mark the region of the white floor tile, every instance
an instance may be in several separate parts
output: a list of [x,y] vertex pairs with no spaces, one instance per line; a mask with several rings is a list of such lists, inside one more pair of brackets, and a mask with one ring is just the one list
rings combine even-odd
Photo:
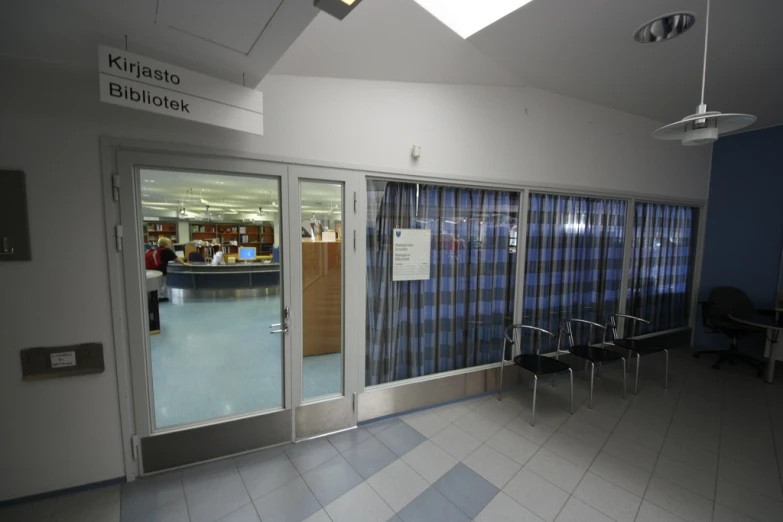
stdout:
[[500,430],[503,426],[494,422],[479,414],[474,410],[459,418],[453,424],[483,442],[489,439]]
[[612,434],[603,448],[603,451],[648,472],[653,473],[658,456],[657,452],[615,434]]
[[525,468],[540,476],[560,488],[569,493],[573,492],[586,472],[585,468],[580,467],[568,460],[542,447],[526,464]]
[[516,410],[505,405],[500,401],[495,401],[491,400],[485,402],[474,409],[475,412],[495,423],[504,426],[520,413]]
[[517,434],[506,428],[503,428],[486,442],[486,444],[521,465],[523,465],[537,452],[540,447],[539,445]]
[[761,522],[780,522],[783,518],[783,502],[774,499],[757,492],[719,478],[718,482],[716,502],[742,514],[749,516]]
[[402,417],[403,421],[407,423],[416,430],[426,437],[431,437],[444,428],[448,426],[449,422],[432,410],[423,411],[408,415]]
[[600,449],[610,436],[610,432],[603,430],[576,418],[572,417],[561,426],[558,431],[564,433],[595,447]]
[[474,522],[544,522],[541,518],[525,508],[503,492],[500,492],[484,509],[476,518]]
[[635,518],[642,500],[641,498],[613,484],[594,474],[588,472],[582,480],[575,491],[574,496],[596,509],[612,518],[618,522],[633,522]]
[[431,485],[402,460],[397,460],[366,481],[384,501],[396,512],[400,511],[426,489]]
[[402,458],[410,467],[431,484],[433,484],[458,463],[458,460],[446,452],[433,442],[428,440],[418,446],[409,452],[405,454]]
[[556,432],[542,447],[563,457],[577,465],[585,469],[589,468],[599,451],[599,448],[594,447],[561,432]]
[[460,461],[466,457],[481,445],[481,441],[463,430],[454,425],[450,425],[435,435],[430,440],[436,444],[442,449]]
[[712,515],[713,502],[693,492],[657,476],[652,476],[645,495],[645,500],[690,522],[710,522]]
[[644,500],[641,505],[640,509],[635,522],[686,522],[685,520],[645,500]]
[[531,426],[529,418],[523,415],[519,415],[507,424],[506,428],[518,434],[539,445],[543,445],[555,432],[557,429],[541,422],[537,422],[535,426]]
[[511,478],[521,469],[521,465],[487,445],[485,443],[463,460],[463,463],[498,488],[502,489]]
[[714,500],[716,474],[698,469],[675,460],[665,455],[661,455],[658,460],[654,473],[654,475],[658,476],[711,500]]
[[364,482],[330,504],[326,506],[326,512],[333,522],[386,522],[394,516],[394,512],[368,484]]
[[557,518],[555,522],[613,522],[613,520],[599,511],[593,508],[576,498],[572,496],[563,508]]
[[569,494],[535,474],[523,468],[504,488],[503,492],[529,510],[548,522],[553,522],[558,514],[569,498]]
[[589,471],[619,486],[640,497],[643,497],[651,475],[650,473],[610,454],[602,451],[596,458],[591,466]]
[[453,422],[470,411],[470,409],[463,405],[459,403],[455,403],[435,408],[432,411],[439,415],[449,422]]

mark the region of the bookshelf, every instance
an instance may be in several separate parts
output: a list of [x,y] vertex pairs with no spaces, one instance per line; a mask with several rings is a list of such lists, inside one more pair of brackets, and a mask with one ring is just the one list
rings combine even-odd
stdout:
[[152,243],[156,244],[159,238],[163,236],[168,237],[176,244],[178,240],[177,235],[177,222],[149,221],[144,221],[144,239],[146,243]]
[[[273,222],[264,222],[257,224],[225,223],[190,223],[191,241],[199,240],[220,245],[225,253],[237,253],[240,246],[256,247],[260,253],[262,246],[272,246],[275,240]],[[237,246],[224,244],[236,241]]]

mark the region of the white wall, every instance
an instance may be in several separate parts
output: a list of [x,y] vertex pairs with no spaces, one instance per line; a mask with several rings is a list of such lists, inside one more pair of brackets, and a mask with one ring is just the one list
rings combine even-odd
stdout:
[[[27,175],[33,262],[0,264],[0,418],[4,419],[0,431],[0,500],[124,476],[112,329],[100,165],[99,136],[115,136],[387,168],[413,168],[439,174],[523,180],[693,198],[707,198],[710,148],[684,149],[674,144],[653,142],[648,135],[656,123],[535,90],[382,83],[272,76],[265,80],[266,138],[100,104],[95,72],[0,58],[0,168],[23,169]],[[107,369],[104,374],[38,382],[21,382],[20,348],[74,343],[86,341],[103,342]],[[412,143],[423,146],[418,167],[411,166],[409,150]]]

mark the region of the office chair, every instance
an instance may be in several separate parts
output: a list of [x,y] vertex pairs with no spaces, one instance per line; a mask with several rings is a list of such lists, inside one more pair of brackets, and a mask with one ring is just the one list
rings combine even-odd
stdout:
[[[549,357],[540,353],[539,343],[533,343],[533,353],[521,354],[521,334],[523,330],[531,330],[531,336],[537,333],[554,337],[553,333],[541,328],[525,325],[510,325],[505,331],[500,370],[500,375],[498,391],[498,401],[502,401],[502,393],[503,371],[506,359],[507,347],[511,345],[510,354],[515,365],[533,373],[534,378],[533,401],[531,419],[531,426],[535,426],[535,418],[538,376],[554,375],[553,379],[559,374],[568,371],[570,377],[571,405],[569,413],[573,414],[573,372],[570,365],[556,358]],[[515,348],[519,353],[514,357]]]
[[188,262],[192,262],[190,263],[197,262],[203,263],[205,262],[205,258],[198,252],[191,252],[188,257]]
[[[572,318],[562,322],[559,330],[557,349],[559,354],[560,352],[562,334],[567,334],[569,345],[568,349],[565,353],[569,353],[585,360],[585,379],[587,374],[588,363],[590,367],[590,389],[588,407],[592,409],[595,368],[596,363],[601,364],[605,362],[613,362],[621,359],[623,366],[623,399],[626,399],[627,393],[627,372],[626,359],[620,354],[605,348],[606,332],[607,326],[581,319]],[[592,332],[594,327],[603,330],[600,346],[596,347],[588,343],[576,345],[574,341],[573,330],[573,324],[585,324],[589,326],[588,339],[592,337]]]
[[[629,363],[632,357],[636,355],[636,371],[634,389],[634,395],[638,394],[638,389],[640,362],[641,356],[645,356],[662,352],[665,354],[665,373],[664,388],[668,388],[669,355],[668,350],[649,341],[642,339],[635,339],[634,336],[636,323],[639,322],[650,325],[650,321],[630,315],[616,313],[609,316],[608,325],[612,333],[614,346],[624,349],[628,351]],[[624,320],[626,326],[630,321],[631,325],[630,335],[622,337],[618,337],[618,326],[619,320]]]
[[733,314],[737,315],[754,314],[756,310],[752,302],[745,292],[737,288],[731,287],[716,287],[711,290],[707,301],[701,302],[702,310],[702,325],[708,332],[721,334],[732,340],[729,349],[717,350],[702,350],[694,352],[693,357],[698,358],[703,354],[720,356],[712,368],[718,370],[725,360],[732,364],[737,360],[743,361],[757,369],[759,376],[763,374],[763,361],[739,352],[738,347],[739,340],[750,335],[759,333],[763,330],[733,321],[728,315]]

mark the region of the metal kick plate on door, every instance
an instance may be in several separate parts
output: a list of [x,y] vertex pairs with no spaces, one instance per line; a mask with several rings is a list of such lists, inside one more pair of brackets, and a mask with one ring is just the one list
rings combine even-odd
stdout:
[[105,371],[102,343],[85,343],[77,345],[52,347],[27,348],[20,351],[23,377],[24,381],[49,379],[98,373]]

